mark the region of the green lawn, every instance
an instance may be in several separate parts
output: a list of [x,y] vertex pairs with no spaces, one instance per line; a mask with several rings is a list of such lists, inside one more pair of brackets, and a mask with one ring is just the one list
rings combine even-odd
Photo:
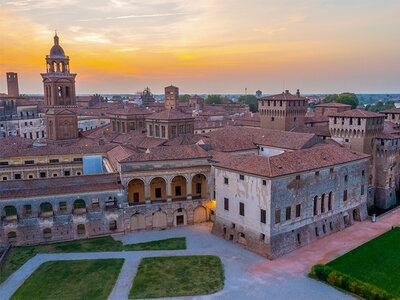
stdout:
[[77,240],[65,242],[32,246],[25,246],[12,248],[9,253],[3,266],[0,270],[0,283],[7,279],[11,274],[17,270],[26,262],[37,254],[40,253],[59,253],[82,252],[99,252],[122,251],[160,250],[179,250],[186,249],[186,240],[184,237],[178,238],[173,238],[145,243],[125,245],[109,236],[104,237]]
[[224,285],[224,273],[222,264],[220,258],[213,256],[172,256],[168,257],[153,257],[143,258],[138,268],[129,297],[134,299],[141,298],[156,298],[186,296],[212,294],[222,289]]
[[351,276],[362,281],[376,286],[396,296],[400,297],[400,228],[396,226],[395,230],[391,230],[368,242],[336,259],[327,264],[329,266],[343,273]]
[[113,288],[125,259],[97,259],[95,260],[57,261],[52,261],[44,263],[21,285],[11,298],[13,300],[34,300],[39,299],[43,300],[50,299],[66,300],[89,299],[94,300],[107,299]]

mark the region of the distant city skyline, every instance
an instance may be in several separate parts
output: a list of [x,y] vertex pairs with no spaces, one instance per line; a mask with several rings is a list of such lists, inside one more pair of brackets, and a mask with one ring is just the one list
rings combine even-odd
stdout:
[[215,1],[154,0],[145,2],[133,0],[89,1],[67,0],[62,2],[53,0],[34,1],[30,0],[5,1],[0,12],[0,92],[7,93],[5,73],[9,71],[18,73],[21,94],[43,94],[43,88],[40,73],[45,72],[45,58],[53,43],[54,29],[58,32],[60,43],[71,60],[71,71],[77,74],[77,94],[101,93],[106,94],[133,94],[148,86],[156,94],[161,94],[165,86],[173,84],[180,88],[180,93],[219,94],[243,94],[246,87],[249,95],[260,89],[266,94],[280,93],[286,88],[293,92],[298,88],[305,94],[350,92],[359,93],[400,93],[400,21],[397,16],[400,9],[399,1],[352,0],[324,1],[311,0],[297,1]]

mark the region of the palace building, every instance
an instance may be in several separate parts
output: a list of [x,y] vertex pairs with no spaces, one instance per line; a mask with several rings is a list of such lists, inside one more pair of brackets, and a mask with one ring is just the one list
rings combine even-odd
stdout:
[[[278,95],[259,99],[260,118],[246,126],[223,126],[195,134],[195,116],[208,108],[199,96],[193,96],[186,110],[178,105],[179,89],[173,86],[165,87],[165,104],[143,108],[129,103],[108,111],[109,124],[78,133],[75,82],[76,74],[70,73],[69,61],[55,34],[54,44],[46,58],[47,72],[42,74],[44,89],[47,139],[35,141],[21,137],[6,137],[0,141],[0,245],[24,245],[59,241],[193,224],[210,221],[214,222],[212,232],[223,238],[269,258],[274,258],[365,219],[370,192],[385,200],[399,181],[396,164],[386,164],[387,158],[397,150],[396,128],[392,127],[389,136],[380,115],[361,117],[357,111],[348,117],[347,111],[340,111],[334,116],[328,115],[332,136],[328,139],[324,139],[312,132],[297,132],[293,129],[303,126],[306,119],[307,99],[298,94],[292,95],[287,91]],[[383,168],[392,168],[393,179],[389,188],[386,181],[374,175]],[[227,112],[217,105],[209,116],[213,123]],[[351,132],[346,126],[360,126]],[[231,110],[244,108],[230,105]],[[351,125],[347,118],[354,118]],[[384,206],[390,204],[376,201]],[[368,142],[375,143],[368,148]]]

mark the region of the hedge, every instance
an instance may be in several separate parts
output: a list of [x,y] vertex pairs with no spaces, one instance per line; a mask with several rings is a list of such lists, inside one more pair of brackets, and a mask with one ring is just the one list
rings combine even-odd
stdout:
[[343,289],[370,300],[389,300],[400,299],[400,298],[396,297],[384,290],[370,284],[361,281],[348,275],[342,273],[328,266],[324,265],[314,265],[311,269],[310,277],[317,278],[328,283],[329,284]]

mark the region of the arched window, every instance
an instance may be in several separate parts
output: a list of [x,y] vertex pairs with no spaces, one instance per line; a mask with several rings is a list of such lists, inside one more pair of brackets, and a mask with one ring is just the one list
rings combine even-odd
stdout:
[[79,209],[86,208],[86,204],[84,200],[82,199],[78,199],[74,201],[74,209]]
[[325,194],[322,194],[321,199],[321,213],[324,213],[325,211]]
[[318,213],[318,206],[317,208],[318,202],[318,196],[315,196],[314,198],[313,205],[314,203],[313,208],[313,213],[315,217]]
[[78,224],[77,229],[77,231],[78,235],[82,235],[85,234],[85,225],[83,224]]
[[328,196],[328,211],[332,210],[332,204],[333,196],[333,192],[331,191]]

